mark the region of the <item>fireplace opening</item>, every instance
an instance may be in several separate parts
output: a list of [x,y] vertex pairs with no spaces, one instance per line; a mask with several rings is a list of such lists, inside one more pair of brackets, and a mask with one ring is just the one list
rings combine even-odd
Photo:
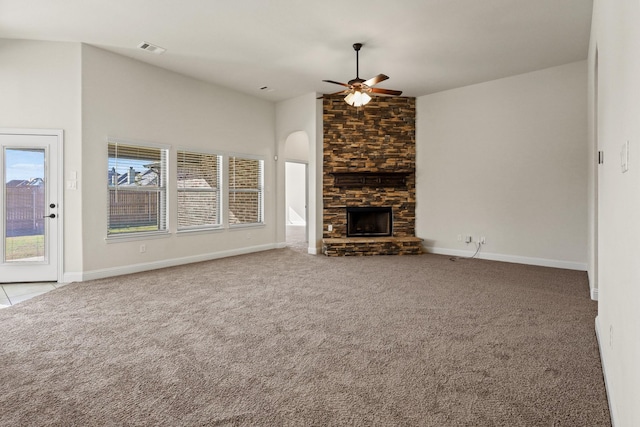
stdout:
[[392,236],[392,207],[347,207],[347,237],[380,236]]

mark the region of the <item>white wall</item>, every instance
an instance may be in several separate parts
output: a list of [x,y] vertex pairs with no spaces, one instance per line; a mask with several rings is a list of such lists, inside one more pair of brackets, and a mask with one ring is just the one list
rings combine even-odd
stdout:
[[[596,47],[598,54],[598,104],[597,125],[591,122],[590,127],[597,128],[598,148],[604,152],[604,164],[599,167],[598,202],[597,217],[598,235],[596,248],[598,265],[598,315],[596,323],[612,416],[617,427],[640,426],[640,279],[640,166],[640,37],[640,3],[632,0],[595,0],[594,5],[589,60],[591,101],[595,100],[594,88]],[[620,158],[621,146],[629,141],[629,168],[626,174],[622,172]]]
[[286,200],[286,223],[296,225],[306,225],[306,173],[307,165],[304,163],[286,162],[285,170],[286,178],[285,194]]
[[480,253],[483,258],[586,270],[587,252],[587,71],[586,60],[575,63],[429,95],[417,98],[417,191],[416,228],[418,236],[425,239],[425,247],[436,253],[471,255],[475,248],[457,240],[458,235],[486,236],[486,244]]
[[[82,45],[82,83],[83,171],[82,182],[84,235],[83,236],[83,277],[89,278],[162,266],[275,247],[276,224],[275,151],[275,107],[272,103],[199,81],[90,46]],[[106,184],[107,147],[106,140],[109,136],[170,145],[174,151],[176,147],[219,151],[262,156],[265,162],[265,226],[212,232],[176,234],[175,208],[169,213],[169,227],[173,232],[166,238],[129,241],[112,243],[105,240],[107,227],[107,189]],[[175,187],[169,187],[169,206],[175,206],[177,195]],[[169,182],[175,182],[175,166],[170,166]],[[147,251],[140,254],[139,247],[144,242]]]
[[292,161],[304,163],[308,163],[309,159],[309,137],[305,131],[298,131],[291,134],[286,138],[284,150],[285,158],[286,161]]
[[[80,45],[75,43],[62,43],[0,39],[0,128],[17,128],[62,129],[64,133],[64,171],[81,171],[80,80]],[[82,267],[82,241],[81,192],[64,190],[63,200],[64,240],[64,271],[79,271]]]

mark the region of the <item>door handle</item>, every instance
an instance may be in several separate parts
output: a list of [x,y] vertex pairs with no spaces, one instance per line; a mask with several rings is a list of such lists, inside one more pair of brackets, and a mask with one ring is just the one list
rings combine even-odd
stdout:
[[56,218],[56,215],[53,213],[49,214],[51,215],[43,216],[43,218]]

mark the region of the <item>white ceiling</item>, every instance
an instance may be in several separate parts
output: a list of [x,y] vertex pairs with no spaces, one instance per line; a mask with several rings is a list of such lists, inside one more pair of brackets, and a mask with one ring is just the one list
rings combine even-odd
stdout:
[[[339,86],[321,82],[325,79],[345,82],[355,77],[355,54],[351,44],[364,42],[360,55],[360,77],[367,79],[382,72],[391,77],[377,87],[401,90],[408,96],[418,96],[586,59],[591,21],[592,0],[209,0],[0,0],[0,38],[83,42],[193,77],[273,101],[279,101],[312,92],[331,93],[340,90]],[[168,49],[164,55],[155,55],[135,48],[142,40]],[[273,91],[260,90],[265,85]]]

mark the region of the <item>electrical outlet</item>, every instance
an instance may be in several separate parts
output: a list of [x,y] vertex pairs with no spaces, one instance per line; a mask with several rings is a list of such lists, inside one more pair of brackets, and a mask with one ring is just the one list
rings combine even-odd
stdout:
[[458,242],[462,242],[462,235],[460,234],[457,235],[457,240]]
[[331,224],[328,225],[328,230],[329,232],[333,231],[333,225]]
[[146,246],[145,244],[141,244],[139,250],[140,253],[145,253],[146,251]]
[[472,241],[472,236],[468,235],[466,235],[465,238],[465,243],[471,243]]
[[486,244],[486,240],[485,236],[481,236],[478,238],[478,242],[481,244]]

